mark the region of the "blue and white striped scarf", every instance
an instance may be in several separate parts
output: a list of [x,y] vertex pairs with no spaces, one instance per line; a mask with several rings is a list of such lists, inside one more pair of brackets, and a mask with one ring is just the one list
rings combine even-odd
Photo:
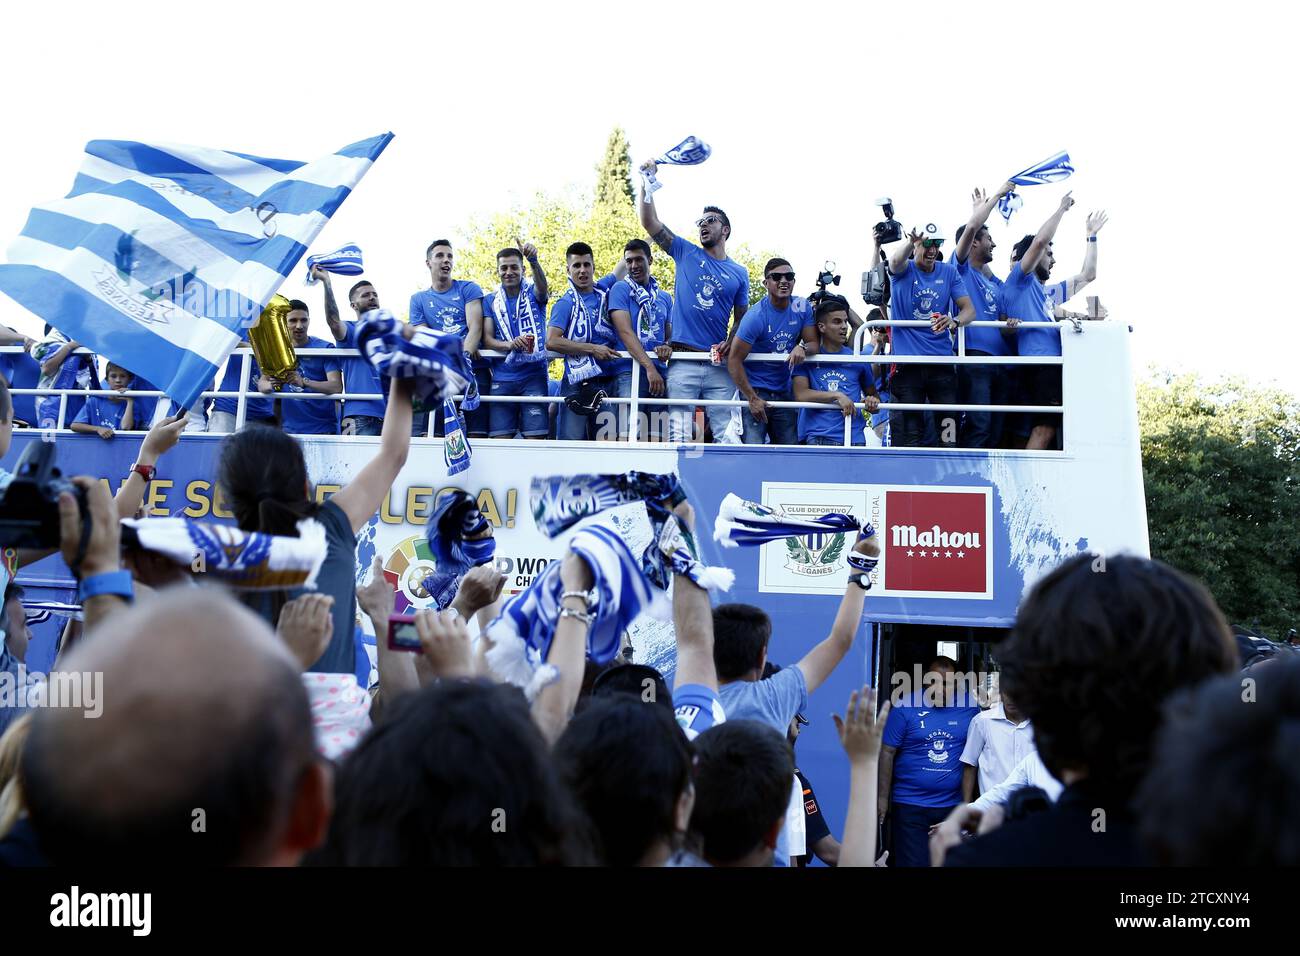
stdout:
[[[683,165],[698,165],[708,159],[711,154],[711,146],[692,135],[688,137],[656,159],[658,164]],[[654,173],[642,172],[646,202],[650,202],[650,197],[662,187]]]
[[239,590],[278,590],[299,587],[314,589],[317,576],[328,551],[324,527],[312,518],[297,522],[298,537],[244,531],[234,526],[205,523],[185,518],[148,518],[122,520],[122,547],[154,552]]
[[428,521],[426,537],[435,562],[435,572],[424,579],[423,585],[440,610],[450,606],[465,573],[474,567],[492,562],[495,554],[495,537],[467,540],[467,536],[480,534],[488,528],[488,522],[479,510],[473,497],[461,489],[450,489],[438,495]]
[[[579,292],[570,278],[568,294],[573,297],[575,305],[566,333],[566,339],[577,342],[593,342],[601,325],[607,324],[607,293],[599,288],[593,289],[599,296],[599,310],[594,319],[585,303],[583,295]],[[569,383],[574,384],[603,374],[603,370],[597,361],[589,355],[575,356],[566,356],[566,372]]]
[[464,472],[470,467],[472,456],[472,449],[454,401],[450,397],[443,399],[444,458],[448,476]]
[[[670,606],[663,592],[652,586],[621,536],[609,527],[595,525],[577,531],[570,541],[568,549],[584,560],[591,570],[594,582],[591,612],[594,618],[587,632],[587,657],[598,665],[610,662],[617,655],[625,629],[644,611],[665,619],[670,616]],[[511,598],[485,632],[492,645],[486,656],[489,665],[498,678],[523,688],[530,700],[559,674],[553,666],[545,663],[559,619],[561,594],[565,591],[561,578],[562,560],[552,561],[527,589]]]
[[497,331],[497,337],[508,342],[521,335],[534,335],[534,350],[527,353],[512,351],[506,358],[504,364],[513,365],[544,360],[547,358],[544,324],[538,322],[532,306],[535,286],[531,281],[524,281],[518,294],[515,319],[510,318],[507,298],[504,288],[498,288],[492,298],[492,309]]
[[714,539],[724,547],[755,546],[792,537],[800,537],[818,533],[859,531],[863,526],[850,515],[832,512],[815,519],[789,516],[780,508],[742,499],[730,492],[724,499],[715,523]]
[[362,252],[357,244],[349,243],[330,253],[321,255],[307,257],[306,261],[307,275],[305,285],[314,285],[318,280],[313,277],[313,268],[318,265],[329,273],[346,276],[355,276],[363,274]]
[[629,276],[624,279],[629,287],[638,306],[638,313],[635,328],[642,345],[648,348],[655,339],[655,303],[660,289],[654,277],[650,276],[648,283],[643,287]]
[[[1008,178],[1013,183],[1019,185],[1035,185],[1057,182],[1069,177],[1075,171],[1067,152],[1061,151],[1045,160],[1035,164]],[[1015,211],[1019,210],[1023,204],[1021,197],[1013,190],[999,201],[999,210],[1007,223]]]
[[382,378],[396,377],[414,379],[415,399],[428,406],[465,391],[464,409],[472,410],[478,406],[479,398],[469,360],[463,349],[463,339],[459,336],[436,331],[424,326],[417,326],[413,337],[408,340],[403,336],[400,323],[388,310],[380,309],[364,313],[358,324],[356,334],[357,346]]

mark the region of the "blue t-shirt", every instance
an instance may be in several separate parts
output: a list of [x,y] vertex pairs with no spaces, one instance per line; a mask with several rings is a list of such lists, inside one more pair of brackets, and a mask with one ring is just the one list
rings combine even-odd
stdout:
[[[342,367],[345,393],[387,395],[379,376],[367,358],[363,355],[342,358]],[[343,417],[360,415],[383,418],[386,413],[386,399],[351,399],[344,402]],[[357,349],[357,321],[346,323],[346,336],[339,344],[342,348]]]
[[[120,428],[126,409],[126,401],[114,402],[107,397],[99,396],[89,396],[73,421],[97,427],[108,427],[116,430]],[[133,410],[133,430],[138,430],[142,428]]]
[[734,308],[748,306],[749,277],[746,269],[731,259],[719,260],[712,258],[702,248],[676,235],[670,247],[670,254],[676,263],[672,327],[674,340],[702,351],[708,351],[712,345],[724,341]]
[[[281,401],[282,424],[285,431],[295,434],[338,434],[338,402],[324,399],[300,400],[289,399]],[[297,370],[304,379],[318,382],[326,380],[329,372],[342,371],[342,359],[324,356],[303,356],[298,359]],[[312,349],[335,348],[334,344],[309,335],[308,342],[302,347]],[[311,390],[285,383],[280,390],[284,392],[306,392]]]
[[[225,372],[217,390],[222,391],[239,391],[239,371],[242,366],[244,356],[232,353],[228,359]],[[246,397],[245,420],[268,419],[274,416],[273,403],[272,399]],[[257,391],[257,382],[261,374],[256,358],[249,356],[249,379],[245,389],[253,395],[260,395]],[[212,411],[236,414],[238,398],[233,397],[214,399]]]
[[[1067,282],[1062,281],[1045,286],[1034,274],[1026,274],[1018,261],[1013,266],[1003,286],[1001,308],[1002,313],[1025,322],[1054,321],[1054,306],[1065,302],[1068,294]],[[1060,331],[1056,328],[1023,328],[1017,330],[1018,351],[1021,356],[1061,356]]]
[[[995,276],[989,276],[972,266],[969,261],[955,260],[958,272],[965,282],[976,312],[976,321],[999,321],[1003,281]],[[964,332],[967,351],[975,350],[990,355],[1011,355],[1013,341],[1012,337],[1003,335],[1001,329],[989,327],[970,327]]]
[[[158,399],[151,397],[135,397],[133,414],[135,430],[148,430],[156,410]],[[135,375],[129,385],[127,390],[136,391],[158,391],[157,387],[141,376]]]
[[[654,356],[654,348],[666,342],[665,333],[672,314],[673,297],[662,289],[657,289],[651,309],[646,312],[646,323],[642,324],[641,310],[627,281],[622,280],[613,285],[609,293],[608,308],[611,313],[616,310],[627,312],[633,329],[661,376],[666,375],[667,367]],[[631,369],[632,358],[618,360],[611,364],[611,371],[618,374]],[[617,349],[626,350],[620,338]]]
[[[438,292],[431,287],[412,295],[409,306],[409,319],[412,325],[426,325],[436,331],[446,332],[465,338],[468,332],[466,309],[469,303],[483,299],[482,288],[476,283],[465,280],[454,280],[447,292]],[[480,358],[472,362],[474,368],[488,367],[491,363],[485,358]]]
[[[791,665],[783,668],[769,678],[756,681],[735,681],[719,687],[719,696],[727,720],[754,720],[772,727],[784,738],[796,714],[807,709],[808,693],[805,679],[800,667]],[[789,866],[789,836],[784,825],[779,835],[774,855],[774,866]],[[795,789],[795,780],[792,774],[791,787]]]
[[[493,381],[515,381],[536,374],[535,370],[539,365],[545,367],[545,360],[518,362],[510,362],[504,359],[492,361]],[[529,282],[524,284],[529,295],[534,319],[537,326],[536,336],[541,340],[541,348],[545,349],[546,325],[546,305],[537,297],[535,284]],[[497,327],[493,303],[496,292],[484,296],[482,302],[485,327],[491,322],[494,338],[509,340],[513,335],[503,335],[503,330]],[[504,300],[505,309],[512,328],[518,328],[518,311],[521,295],[512,297],[505,295]]]
[[[793,297],[785,310],[777,310],[766,296],[746,312],[737,329],[736,338],[750,344],[753,353],[778,353],[789,354],[801,339],[802,328],[814,325],[813,310],[805,297]],[[791,383],[791,373],[787,362],[747,362],[744,367],[752,387],[782,392],[789,391]]]
[[[794,369],[793,376],[808,378],[811,389],[823,391],[845,393],[857,405],[874,387],[873,365],[866,363],[804,363]],[[799,409],[798,436],[801,442],[812,436],[832,438],[842,442],[844,433],[844,416],[838,405],[829,405],[825,410]],[[865,420],[859,412],[855,412],[852,439],[854,445],[865,445]],[[852,350],[845,346],[836,352],[824,351],[825,355],[850,355]]]
[[[890,299],[891,317],[897,321],[931,321],[933,314],[955,315],[959,311],[955,300],[970,295],[967,286],[955,267],[949,262],[936,262],[933,271],[926,272],[918,268],[915,262],[909,261],[901,274],[890,276]],[[953,352],[951,334],[947,331],[936,333],[927,328],[894,327],[891,331],[894,355],[936,355],[951,356]]]
[[[11,388],[37,388],[41,374],[40,364],[27,353],[0,353],[0,371]],[[13,394],[12,398],[14,418],[33,426],[37,425],[36,396]]]
[[[954,806],[962,801],[961,785],[964,766],[961,761],[970,722],[980,711],[978,707],[955,707],[926,708],[922,697],[917,696],[908,705],[894,708],[888,717],[883,736],[883,744],[897,748],[893,769],[892,803],[936,808]],[[921,707],[909,705],[921,702]]]
[[[622,349],[622,343],[607,316],[602,313],[602,301],[606,298],[602,294],[612,288],[616,280],[611,273],[597,281],[591,291],[582,295],[592,326],[590,335],[583,339],[570,339],[574,341],[586,341],[618,350]],[[569,338],[568,330],[575,308],[574,291],[568,290],[552,305],[548,326],[560,328],[565,338]],[[611,374],[617,360],[597,363],[604,374]],[[571,361],[578,360],[581,356],[565,356],[565,372],[567,377]]]

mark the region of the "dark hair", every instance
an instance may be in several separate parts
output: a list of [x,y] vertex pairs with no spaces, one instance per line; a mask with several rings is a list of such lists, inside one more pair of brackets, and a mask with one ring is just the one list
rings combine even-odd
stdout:
[[1015,243],[1012,250],[1012,262],[1019,261],[1027,252],[1035,237],[1032,235],[1026,235]]
[[865,321],[869,322],[878,321],[884,321],[885,317],[882,309],[878,307],[874,307],[867,314]]
[[735,681],[757,668],[771,636],[771,620],[764,611],[752,605],[739,603],[722,604],[713,609],[714,659],[718,678],[723,681]]
[[[44,855],[53,866],[119,866],[127,859],[141,864],[209,867],[255,864],[265,855],[275,827],[283,825],[302,772],[315,757],[311,710],[301,677],[286,664],[275,667],[267,688],[258,694],[261,710],[247,719],[239,739],[210,741],[202,773],[183,777],[173,791],[159,796],[148,805],[105,814],[98,804],[67,795],[60,783],[65,774],[57,739],[48,740],[53,720],[34,720],[22,757],[21,771],[26,805]],[[190,839],[194,808],[203,808],[206,829],[201,837]],[[156,773],[158,768],[143,767],[140,773]]]
[[351,302],[357,290],[368,285],[373,288],[373,284],[367,280],[360,280],[351,287],[348,294],[349,302]]
[[590,819],[600,860],[610,866],[637,866],[656,840],[673,840],[677,802],[691,785],[691,752],[670,708],[651,705],[625,693],[594,699],[584,711],[573,718],[552,751],[558,772]]
[[444,239],[436,239],[426,248],[426,259],[428,259],[434,249],[440,246],[445,246],[451,249],[452,247],[450,240]]
[[770,272],[774,269],[780,266],[790,266],[789,261],[783,258],[775,257],[769,259],[764,266],[763,273],[765,280]]
[[573,243],[568,246],[565,253],[566,259],[576,256],[594,256],[592,248],[585,242],[578,241]]
[[628,241],[624,247],[624,252],[633,251],[638,251],[645,255],[648,260],[652,258],[652,252],[650,246],[645,240],[639,238],[635,238]]
[[225,438],[220,445],[217,480],[240,529],[258,531],[297,537],[297,521],[316,515],[319,506],[309,500],[304,492],[308,477],[305,459],[298,441],[278,428],[253,422]]
[[784,735],[764,724],[750,720],[730,720],[706,730],[694,741],[696,798],[691,820],[691,833],[707,861],[717,864],[735,863],[759,847],[767,834],[782,820],[790,801],[794,774],[792,751]]
[[524,258],[523,254],[521,250],[513,247],[508,247],[499,251],[495,256],[498,261],[504,258],[508,258],[512,257],[517,258],[522,262]]
[[1295,755],[1300,752],[1300,657],[1267,665],[1252,674],[1254,694],[1247,694],[1242,676],[1219,677],[1174,697],[1167,705],[1164,725],[1159,733],[1151,766],[1136,799],[1140,832],[1159,864],[1186,866],[1259,866],[1300,864],[1300,822],[1294,810],[1300,799],[1300,777],[1295,770]]
[[310,310],[307,303],[298,299],[292,299],[289,303],[290,308],[289,311],[304,311],[309,312]]
[[0,422],[12,421],[14,414],[14,410],[10,387],[4,376],[0,375]]
[[335,809],[326,843],[310,862],[323,865],[374,866],[432,866],[573,865],[591,862],[581,813],[560,782],[542,736],[532,720],[526,700],[516,687],[476,681],[442,681],[394,700],[383,719],[340,766],[335,785]]
[[[591,697],[634,696],[638,701],[659,703],[671,712],[673,708],[672,695],[662,675],[657,669],[644,664],[628,663],[614,665],[600,672],[595,678],[591,687]],[[651,696],[647,699],[646,691],[650,691]]]
[[1002,650],[1001,684],[1025,717],[1033,721],[1035,742],[1044,764],[1059,780],[1065,768],[1085,769],[1090,781],[1126,800],[1147,768],[1163,702],[1172,693],[1214,675],[1236,670],[1236,652],[1224,617],[1202,585],[1165,564],[1133,556],[1099,557],[1084,553],[1066,561],[1034,586],[1020,607],[1014,627]]
[[703,213],[713,213],[719,216],[728,231],[728,236],[732,228],[728,215],[720,208],[712,205],[704,206]]
[[132,372],[116,362],[106,362],[105,369],[105,377],[115,369],[126,374],[127,376],[134,377]]
[[819,300],[814,310],[814,322],[819,321],[828,314],[835,312],[849,312],[849,304],[842,296],[829,294]]

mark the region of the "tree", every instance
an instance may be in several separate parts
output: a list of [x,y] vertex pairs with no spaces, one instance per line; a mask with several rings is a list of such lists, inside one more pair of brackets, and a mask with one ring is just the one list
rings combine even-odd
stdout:
[[1252,387],[1239,378],[1207,383],[1196,376],[1159,373],[1138,388],[1147,512],[1153,556],[1200,578],[1213,593],[1231,622],[1260,627],[1276,639],[1297,624],[1300,598],[1300,401],[1277,389]]
[[[598,276],[613,270],[628,239],[646,238],[638,218],[631,182],[632,163],[624,131],[616,127],[611,133],[597,175],[594,196],[572,190],[559,193],[539,192],[526,208],[517,207],[470,223],[458,232],[457,275],[477,282],[487,291],[497,288],[496,252],[528,240],[538,247],[540,260],[548,278],[553,301],[567,289],[564,251],[571,242],[584,241],[592,247]],[[731,258],[745,267],[750,274],[750,304],[763,297],[762,266],[774,253],[763,251],[754,254],[743,243],[730,251]],[[672,291],[675,275],[674,261],[655,247],[653,270],[661,288]]]

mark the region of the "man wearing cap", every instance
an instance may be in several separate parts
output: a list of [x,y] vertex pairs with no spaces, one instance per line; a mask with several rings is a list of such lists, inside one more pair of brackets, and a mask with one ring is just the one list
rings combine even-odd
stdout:
[[[896,321],[925,321],[929,327],[894,327],[890,330],[893,356],[934,356],[936,363],[897,363],[891,377],[891,393],[895,403],[953,405],[958,403],[957,377],[951,359],[953,352],[950,330],[973,322],[976,314],[966,284],[954,265],[940,261],[940,249],[946,240],[941,229],[932,222],[913,229],[889,259],[891,318]],[[922,446],[925,441],[927,412],[902,411],[891,413],[892,444],[899,446]],[[957,447],[959,414],[949,411],[939,415],[934,423],[937,444],[946,447]]]
[[[731,318],[738,324],[749,307],[749,278],[747,269],[727,256],[726,243],[732,234],[728,215],[716,206],[706,206],[697,224],[700,242],[698,246],[675,234],[660,222],[652,195],[647,195],[643,184],[638,210],[641,221],[651,239],[677,262],[671,322],[673,352],[709,353],[716,345],[721,363],[726,363],[735,329],[728,330]],[[725,364],[715,365],[706,360],[688,360],[669,363],[667,389],[669,399],[731,399],[736,390]],[[689,406],[674,406],[670,421],[670,442],[686,442],[692,414]],[[709,406],[706,411],[715,442],[721,440],[730,421],[731,409],[725,406]],[[658,166],[653,160],[641,165],[644,171],[654,173]]]

